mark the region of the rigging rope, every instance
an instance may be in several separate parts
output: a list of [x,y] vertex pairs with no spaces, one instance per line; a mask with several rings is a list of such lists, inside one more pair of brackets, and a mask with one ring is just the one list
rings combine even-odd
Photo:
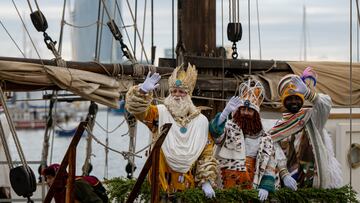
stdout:
[[[137,42],[136,37],[137,21],[137,8],[138,10],[137,3],[139,1],[135,0],[134,0],[135,2],[134,1],[135,5],[135,10],[134,25],[134,55],[136,55],[136,40]],[[139,37],[140,39],[140,36]]]
[[[135,52],[134,53],[133,52],[134,56],[129,52],[128,48],[124,43],[123,41],[121,32],[118,29],[118,27],[115,22],[111,17],[107,7],[104,1],[104,0],[101,1],[103,2],[105,11],[108,16],[109,20],[107,24],[109,28],[112,33],[114,38],[120,42],[123,53],[132,63],[136,63]],[[136,28],[136,25],[135,26]]]
[[252,67],[251,54],[251,13],[250,0],[248,0],[248,30],[249,34],[248,32],[249,48],[249,75],[251,75],[251,67],[252,69],[251,65]]
[[61,23],[60,34],[59,38],[58,51],[61,56],[62,48],[62,44],[63,34],[65,22],[64,17],[65,19],[65,12],[66,4],[66,0],[64,0],[62,15]]
[[[89,126],[88,126],[84,129],[87,131],[88,135],[92,137],[93,140],[94,138],[94,142],[95,141],[99,144],[108,149],[111,151],[115,152],[122,155],[124,158],[128,159],[130,155],[131,156],[135,156],[139,158],[142,158],[142,156],[136,154],[140,153],[140,151],[135,153],[127,152],[123,151],[119,151],[108,146],[107,146],[103,143],[97,138],[96,137],[91,131],[89,128]],[[143,148],[142,151],[144,150]],[[149,147],[148,145],[147,147]]]
[[25,166],[27,169],[27,164],[24,153],[23,151],[19,140],[15,129],[14,123],[10,115],[10,113],[7,107],[7,106],[4,94],[1,85],[0,87],[0,101],[2,104],[3,109],[7,120],[9,125],[9,128],[12,134],[13,140],[14,138],[14,143],[16,147],[20,159],[24,167]]
[[[50,154],[49,163],[52,163],[53,154],[54,148],[55,132],[53,129],[51,136]],[[57,115],[57,104],[59,103],[55,102],[55,110],[54,114]],[[55,116],[54,123],[53,125],[55,126],[56,125],[58,126],[57,122],[57,118]],[[56,96],[56,100],[58,99]]]
[[102,23],[97,21],[93,23],[91,23],[87,25],[76,25],[68,22],[64,20],[64,24],[72,27],[81,29],[82,28],[86,28],[90,27],[94,25],[101,24],[102,26],[106,26],[106,25]]
[[259,51],[260,60],[262,60],[262,55],[261,40],[260,25],[259,11],[258,0],[256,0],[257,17],[257,23],[258,35]]
[[359,62],[359,29],[360,19],[359,4],[358,0],[356,0],[357,17],[357,62]]
[[[147,0],[145,0],[144,4],[144,8],[143,21],[142,38],[144,42],[145,24],[146,26],[146,12]],[[143,52],[141,52],[140,62],[141,60],[142,62],[143,56]]]
[[[106,131],[105,147],[106,145],[105,152],[105,159],[104,174],[104,178],[108,179],[108,157],[109,149],[108,151],[109,143],[109,133],[107,132]],[[106,123],[107,127],[106,129],[110,128],[109,127],[109,112],[110,108],[108,107],[106,119]]]
[[[118,4],[116,0],[115,2],[117,11],[118,11],[121,22],[123,25],[123,27],[125,31],[125,33],[127,37],[128,41],[130,45],[130,49],[132,50],[132,54],[136,61],[136,55],[135,57],[133,46],[132,44],[128,33],[126,27],[129,27],[127,26],[126,26],[122,17],[119,5]],[[135,26],[134,24],[133,26]]]
[[[94,60],[99,62],[100,60],[101,48],[103,31],[103,26],[99,26],[100,31],[98,44],[97,57],[98,58],[94,58],[96,59]],[[105,7],[106,5],[104,4],[103,10],[102,8],[101,22],[104,22],[104,16],[105,12],[104,11],[106,7]]]
[[136,23],[134,16],[134,15],[131,8],[128,0],[126,0],[130,13],[134,23],[134,26],[136,33],[140,39],[139,39],[142,49],[142,50],[144,53],[145,58],[147,63],[149,63],[148,59],[144,46],[143,41],[140,37],[139,31],[138,31]]
[[[86,155],[82,169],[82,174],[85,175],[89,175],[89,170],[91,162],[92,146],[92,138],[91,136],[87,136],[86,141]],[[87,126],[88,130],[93,131],[94,126],[98,109],[98,107],[96,103],[92,101],[91,102],[89,108],[87,117],[86,119],[88,122]]]
[[[352,107],[352,67],[353,63],[352,58],[352,20],[352,11],[353,9],[352,0],[350,0],[350,31],[349,35],[350,41],[350,53],[349,51],[350,57],[349,55],[350,61],[350,72],[349,70],[350,78],[349,82],[350,92],[350,102],[349,106],[350,114],[350,123],[349,121],[350,129],[350,147],[352,144]],[[350,178],[350,186],[352,186],[352,167],[348,167],[350,168],[350,174],[349,172]],[[360,15],[358,11],[357,15],[359,19],[359,17]],[[357,4],[358,6],[358,0],[356,0]]]
[[96,121],[95,120],[95,124],[101,128],[102,130],[108,134],[110,134],[114,132],[120,127],[122,126],[125,121],[125,118],[121,123],[117,125],[114,129],[109,131],[107,127],[106,130],[101,124]]
[[14,0],[12,0],[12,2],[16,10],[19,17],[26,32],[34,48],[36,53],[42,64],[43,65],[44,65],[43,61],[40,55],[38,50],[37,49],[33,40],[31,37],[31,36],[28,30],[22,17],[21,16],[19,11]]
[[99,1],[98,12],[97,23],[98,21],[97,26],[96,36],[95,51],[95,55],[94,60],[97,61],[98,61],[98,54],[97,56],[98,52],[99,36],[100,24],[101,26],[102,21],[100,21],[101,9],[101,1]]
[[[53,130],[54,124],[54,120],[53,113],[54,105],[56,108],[57,96],[57,91],[54,90],[51,97],[50,102],[49,110],[47,118],[46,127],[44,134],[43,147],[42,152],[41,165],[43,170],[47,164],[49,147],[49,141],[51,133]],[[55,95],[55,100],[54,98]]]
[[20,51],[24,58],[26,58],[25,54],[23,52],[18,45],[11,35],[3,24],[1,20],[0,19],[0,23],[8,35],[11,39],[12,41],[15,45],[19,51]]
[[1,146],[4,148],[5,158],[6,156],[7,163],[10,169],[13,168],[13,165],[10,151],[6,137],[4,129],[2,123],[1,119],[0,122],[0,136],[2,145],[0,145]]

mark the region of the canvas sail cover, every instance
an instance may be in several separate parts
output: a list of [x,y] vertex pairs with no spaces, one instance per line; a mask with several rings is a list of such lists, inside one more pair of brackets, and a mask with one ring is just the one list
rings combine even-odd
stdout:
[[86,99],[114,108],[119,108],[119,103],[120,91],[125,91],[131,84],[124,85],[123,81],[119,81],[115,78],[100,74],[87,71],[80,70],[61,67],[30,63],[7,61],[0,61],[0,80],[10,81],[14,83],[28,85],[50,86],[57,85],[62,89],[70,91]]
[[[112,77],[87,71],[53,66],[44,66],[40,64],[6,61],[0,61],[0,80],[4,80],[19,84],[31,85],[48,86],[57,85],[63,89],[68,90],[87,99],[118,109],[118,100],[121,92],[127,91],[128,88],[133,85],[133,81],[129,79],[118,80]],[[306,67],[310,66],[318,73],[318,79],[316,88],[317,92],[325,93],[331,96],[334,107],[348,107],[350,104],[350,96],[352,94],[352,107],[360,107],[360,63],[354,63],[352,66],[352,90],[350,94],[350,64],[343,62],[287,62],[291,68],[287,71],[274,71],[253,73],[252,77],[261,81],[265,89],[265,97],[263,105],[272,108],[280,108],[281,104],[277,91],[277,84],[282,77],[289,73],[301,74]]]
[[352,66],[352,89],[350,94],[350,67],[349,63],[339,62],[287,62],[292,70],[286,71],[277,71],[264,73],[264,72],[255,73],[250,77],[259,80],[263,83],[265,90],[265,97],[263,105],[267,107],[275,108],[279,108],[283,105],[281,105],[279,96],[277,92],[277,86],[280,79],[287,74],[296,74],[301,75],[306,68],[310,66],[318,73],[318,79],[316,87],[316,91],[321,93],[328,94],[332,98],[333,106],[336,107],[350,107],[350,95],[352,96],[352,107],[360,107],[360,63],[354,63]]
[[[354,63],[352,66],[352,71],[350,72],[350,64],[342,62],[288,62],[292,70],[296,74],[301,74],[306,67],[310,66],[316,71],[318,75],[318,79],[316,87],[317,91],[320,92],[325,93],[331,96],[334,105],[341,106],[350,106],[350,96],[352,96],[352,105],[358,107],[360,106],[360,63]],[[350,74],[352,75],[352,90],[350,95]]]

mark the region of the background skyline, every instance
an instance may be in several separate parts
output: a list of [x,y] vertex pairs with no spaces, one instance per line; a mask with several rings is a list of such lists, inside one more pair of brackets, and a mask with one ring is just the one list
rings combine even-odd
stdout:
[[[307,61],[349,61],[350,57],[350,1],[332,0],[307,1],[281,0],[264,1],[258,0],[260,32],[262,59],[267,60],[304,60],[303,46],[304,46],[302,35],[304,31],[303,26],[303,7],[306,5]],[[165,49],[172,48],[172,1],[166,0],[154,0],[154,44],[156,48],[156,61],[165,54]],[[28,57],[33,58],[39,58],[30,42],[29,37],[24,34],[24,29],[11,0],[0,2],[0,20]],[[47,32],[54,40],[58,41],[60,33],[60,26],[63,2],[54,0],[38,0],[38,4],[48,21],[49,27]],[[30,10],[26,0],[19,0],[15,2],[22,16],[25,16],[25,21],[41,57],[45,59],[54,58],[44,44],[42,34],[36,31],[29,18]],[[221,46],[223,41],[226,48],[232,45],[226,38],[226,28],[228,21],[228,0],[217,0],[216,32],[217,36],[217,46]],[[243,28],[243,36],[241,41],[237,43],[239,58],[248,58],[249,45],[248,40],[248,1],[240,0],[240,18]],[[144,41],[147,57],[150,58],[151,35],[150,30],[150,1],[138,1],[138,28],[142,36],[144,9],[144,4],[147,3],[146,7]],[[260,54],[257,24],[256,1],[251,1],[251,47],[252,59],[260,59]],[[0,56],[23,57],[2,27],[0,33]],[[126,0],[117,0],[122,8],[122,14],[129,33],[130,39],[126,37],[123,29],[124,42],[129,46],[134,44],[133,24]],[[65,60],[74,60],[71,39],[73,32],[77,29],[65,24],[63,42],[62,55]],[[353,43],[353,62],[357,61],[358,45],[355,2],[353,2]],[[74,1],[68,1],[65,16],[65,22],[72,23],[72,13]],[[140,53],[141,48],[137,35],[136,58],[145,60]],[[134,13],[135,1],[130,1],[130,5]],[[99,0],[88,0],[89,3],[98,4]],[[175,22],[177,15],[176,11],[177,1],[174,1],[175,11]],[[222,1],[224,14],[222,18],[221,10]],[[176,41],[176,21],[175,23],[175,43]],[[87,25],[95,22],[83,22]],[[222,19],[224,28],[222,36]],[[34,1],[32,7],[36,9]],[[106,25],[102,29],[108,29]]]

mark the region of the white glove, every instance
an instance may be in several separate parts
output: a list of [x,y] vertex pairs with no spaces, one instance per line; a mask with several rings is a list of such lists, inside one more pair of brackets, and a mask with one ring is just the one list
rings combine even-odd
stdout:
[[267,190],[263,189],[259,189],[258,196],[259,200],[262,201],[266,200],[268,196],[269,192]]
[[287,175],[283,178],[283,182],[286,187],[292,189],[290,190],[296,191],[297,189],[297,184],[296,180],[292,177],[290,176],[292,175]]
[[303,81],[301,78],[297,77],[292,77],[292,81],[296,87],[296,90],[295,91],[302,94],[306,97],[309,92],[309,88],[307,86]]
[[219,118],[218,123],[219,125],[225,121],[230,113],[235,112],[233,111],[237,110],[241,103],[241,99],[237,96],[233,96],[229,101],[224,109],[221,114]]
[[215,196],[215,192],[212,187],[210,183],[208,182],[210,181],[206,181],[206,182],[202,184],[202,189],[204,193],[207,198],[214,198]]
[[151,72],[149,71],[147,76],[144,82],[140,85],[140,89],[146,93],[147,93],[153,90],[159,86],[159,84],[157,84],[161,78],[161,76],[157,73],[155,73],[151,75]]

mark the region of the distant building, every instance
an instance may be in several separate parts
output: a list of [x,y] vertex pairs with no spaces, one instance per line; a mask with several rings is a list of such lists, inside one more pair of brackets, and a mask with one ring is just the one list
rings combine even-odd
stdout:
[[[77,26],[81,26],[92,25],[87,27],[81,28],[73,27],[72,33],[72,41],[73,49],[72,54],[73,54],[72,58],[77,61],[91,61],[95,59],[95,55],[97,30],[97,25],[96,23],[98,18],[99,4],[99,0],[75,0],[74,3],[74,8],[72,14],[72,23]],[[103,18],[102,27],[102,31],[99,31],[99,44],[101,45],[99,53],[99,60],[102,62],[120,62],[122,59],[122,52],[120,48],[119,42],[114,39],[109,29],[106,24],[109,20],[109,19],[102,5],[100,11],[100,22]],[[115,0],[105,0],[107,7],[112,15],[114,14],[114,9],[117,9],[115,6]],[[119,12],[116,10],[115,19],[116,22],[119,27],[121,26],[119,15]]]

